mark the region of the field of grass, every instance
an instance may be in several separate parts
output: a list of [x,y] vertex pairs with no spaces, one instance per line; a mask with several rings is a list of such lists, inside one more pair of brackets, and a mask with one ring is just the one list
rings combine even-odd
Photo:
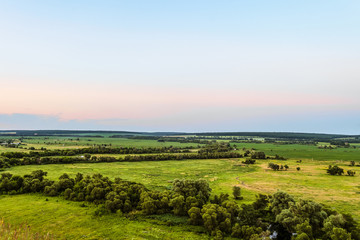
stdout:
[[188,147],[196,147],[204,144],[192,143],[166,142],[159,142],[156,140],[128,139],[126,138],[89,138],[59,137],[55,137],[35,137],[27,138],[23,139],[23,145],[18,148],[12,148],[0,146],[0,152],[28,152],[30,147],[34,147],[37,151],[38,149],[45,148],[49,150],[59,149],[63,149],[82,148],[91,147],[95,145],[107,145],[113,147],[139,147],[137,148],[146,147],[170,147],[170,146],[183,148]]
[[[246,166],[239,165],[241,160],[217,159],[215,160],[198,160],[141,162],[104,163],[53,165],[37,165],[13,167],[8,172],[18,175],[23,175],[32,171],[41,169],[47,172],[49,178],[55,180],[64,173],[66,173],[73,177],[79,172],[86,174],[90,174],[100,173],[113,179],[117,177],[145,184],[147,188],[161,190],[171,187],[171,181],[177,178],[196,179],[200,178],[208,180],[215,195],[223,192],[231,194],[231,190],[234,185],[239,185],[242,189],[242,194],[245,198],[242,202],[246,203],[254,201],[256,193],[266,193],[270,194],[282,189],[298,198],[302,197],[318,201],[333,207],[340,211],[351,212],[360,221],[360,191],[359,174],[353,177],[347,176],[331,176],[326,173],[326,169],[329,164],[337,164],[347,170],[352,169],[356,170],[358,167],[349,167],[347,162],[305,160],[300,164],[293,160],[280,161],[258,160],[256,165]],[[289,165],[290,169],[286,171],[274,171],[267,168],[269,162]],[[301,167],[300,171],[295,170],[297,166]]]
[[[173,216],[163,216],[161,219],[156,216],[147,216],[149,217],[135,216],[133,220],[116,214],[110,214],[99,217],[94,217],[94,206],[88,206],[83,207],[77,202],[66,201],[61,198],[53,197],[46,197],[32,194],[30,195],[0,196],[0,212],[3,218],[9,223],[16,225],[20,225],[24,223],[30,224],[32,231],[45,234],[50,232],[53,239],[85,239],[89,240],[102,239],[177,239],[181,238],[186,239],[207,239],[206,235],[202,234],[196,234],[203,232],[202,228],[193,226],[186,224],[187,219]],[[172,226],[168,226],[170,222]]]
[[248,149],[253,148],[258,151],[264,151],[268,155],[273,155],[277,154],[284,157],[289,158],[305,159],[324,160],[328,160],[333,161],[340,160],[349,161],[353,160],[360,163],[360,148],[347,148],[325,149],[319,149],[318,146],[305,145],[295,144],[290,144],[286,145],[265,143],[234,143],[239,149],[244,147]]
[[[6,172],[18,175],[23,175],[39,169],[48,172],[48,178],[55,180],[64,173],[68,173],[72,178],[77,173],[89,174],[100,173],[113,179],[117,177],[141,183],[150,189],[162,190],[170,188],[173,180],[178,178],[193,179],[208,179],[213,194],[226,193],[230,194],[234,185],[240,186],[244,200],[238,200],[239,204],[253,202],[257,193],[273,194],[278,190],[283,190],[299,198],[311,199],[325,204],[338,211],[352,214],[356,220],[360,222],[360,177],[358,172],[354,177],[346,176],[332,176],[325,173],[328,165],[337,165],[347,170],[360,170],[360,167],[349,167],[350,161],[360,162],[360,148],[354,148],[320,149],[316,146],[303,145],[297,144],[285,145],[258,143],[236,143],[237,149],[255,149],[259,151],[263,151],[268,155],[281,155],[289,160],[257,160],[256,164],[247,166],[241,164],[242,159],[223,159],[168,161],[93,163],[38,165],[19,166],[6,169]],[[37,195],[19,195],[17,196],[0,196],[0,217],[12,224],[29,223],[34,231],[44,233],[42,229],[50,229],[51,234],[68,239],[137,239],[172,239],[176,238],[193,239],[207,238],[206,235],[196,234],[204,229],[186,225],[183,219],[172,216],[167,217],[176,223],[170,227],[166,225],[168,220],[140,216],[133,220],[115,214],[96,217],[92,216],[93,207],[80,207],[80,203],[66,201],[61,198],[48,198]],[[102,144],[111,144],[117,146],[153,147],[158,146],[196,146],[199,144],[190,144],[169,142],[163,143],[152,140],[102,139],[95,138],[91,143]],[[59,145],[44,145],[43,141],[51,141],[40,137],[26,140],[28,145],[36,148],[52,146],[59,149]],[[61,145],[68,147],[85,147],[87,137],[76,143],[65,138],[61,138]],[[274,171],[267,168],[269,162],[290,166],[288,171]],[[58,137],[52,137],[52,141],[59,141]],[[301,171],[295,170],[299,166]]]

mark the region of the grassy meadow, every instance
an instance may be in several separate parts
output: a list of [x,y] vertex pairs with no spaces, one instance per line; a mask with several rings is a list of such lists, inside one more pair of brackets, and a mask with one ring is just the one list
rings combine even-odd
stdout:
[[[347,176],[331,176],[325,172],[328,165],[337,165],[347,170],[351,169],[357,171],[360,167],[349,167],[350,161],[360,162],[360,148],[351,148],[321,149],[317,146],[294,144],[287,145],[264,143],[235,143],[237,151],[243,152],[242,148],[263,151],[268,155],[274,156],[276,154],[289,158],[285,160],[257,160],[254,165],[245,165],[240,162],[245,159],[213,159],[168,161],[130,162],[63,164],[18,166],[9,168],[4,171],[17,175],[24,175],[36,170],[42,170],[48,172],[47,178],[55,180],[65,172],[73,178],[78,172],[89,175],[99,173],[112,179],[118,177],[144,184],[147,188],[157,190],[169,189],[172,185],[172,180],[179,178],[192,179],[208,179],[213,194],[226,193],[231,194],[233,185],[240,186],[243,200],[236,200],[239,204],[253,202],[257,193],[271,194],[279,190],[283,190],[298,198],[310,199],[327,205],[332,208],[341,212],[351,213],[357,221],[360,221],[360,177],[358,173],[353,177]],[[136,216],[132,219],[127,218],[113,214],[97,217],[92,216],[94,206],[82,206],[77,202],[66,201],[59,197],[46,197],[34,194],[0,196],[0,218],[13,225],[28,224],[34,232],[56,236],[61,239],[175,239],[179,238],[190,239],[208,239],[207,235],[202,234],[203,228],[188,225],[185,218],[164,215],[150,216]],[[23,149],[18,148],[14,149],[1,146],[0,152],[11,151],[28,151],[29,147],[53,149],[87,147],[91,144],[110,144],[114,147],[123,146],[148,147],[174,146],[181,147],[198,147],[196,143],[159,142],[155,140],[147,140],[116,138],[73,138],[57,137],[35,137],[23,140],[24,144]],[[289,166],[289,170],[273,171],[267,167],[270,162]]]

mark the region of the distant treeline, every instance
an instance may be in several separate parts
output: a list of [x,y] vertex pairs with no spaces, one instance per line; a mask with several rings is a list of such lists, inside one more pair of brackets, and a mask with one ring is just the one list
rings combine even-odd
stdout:
[[311,140],[306,140],[288,139],[283,138],[285,139],[277,138],[279,139],[271,138],[266,138],[263,140],[252,139],[240,140],[242,139],[232,140],[229,142],[234,143],[268,143],[280,145],[301,144],[299,145],[310,145],[314,146],[319,142]]
[[149,140],[156,140],[159,142],[172,142],[189,143],[208,144],[214,142],[214,141],[207,140],[203,140],[199,138],[189,137],[173,137],[153,136],[133,136],[117,135],[113,135],[109,137],[112,138],[126,138],[130,139]]
[[307,133],[302,133],[280,132],[216,132],[212,133],[211,132],[207,133],[193,133],[194,135],[199,136],[235,136],[256,137],[272,138],[291,139],[311,139],[315,140],[319,139],[323,140],[327,139],[327,140],[331,139],[340,138],[355,138],[359,139],[360,135],[349,135],[329,134]]
[[[272,195],[259,194],[253,203],[240,205],[230,198],[229,194],[211,195],[211,188],[206,180],[185,180],[177,179],[172,182],[171,190],[157,191],[149,190],[142,184],[117,178],[113,181],[107,177],[97,174],[90,176],[79,173],[73,179],[66,173],[60,176],[58,181],[52,181],[45,178],[48,173],[38,170],[23,176],[18,176],[7,173],[0,174],[0,194],[38,193],[48,196],[62,196],[66,200],[92,203],[97,206],[93,211],[93,215],[98,216],[114,213],[125,216],[164,214],[168,213],[179,216],[187,216],[189,224],[202,226],[205,231],[216,239],[222,239],[227,236],[245,240],[268,239],[281,239],[304,240],[317,239],[350,240],[360,240],[360,231],[356,222],[350,214],[341,214],[318,203],[310,200],[301,199],[297,201],[289,194],[279,191]],[[233,192],[234,197],[239,199],[240,188],[234,185]]]
[[186,136],[184,135],[201,137],[206,136],[220,137],[221,136],[256,137],[270,138],[293,139],[310,139],[318,141],[325,140],[344,138],[352,138],[360,141],[360,135],[351,135],[331,134],[309,133],[280,132],[216,132],[194,133],[172,132],[142,132],[120,131],[81,131],[71,130],[5,130],[0,132],[2,136],[65,136],[67,135],[83,137],[85,134],[92,137],[95,135],[110,134],[121,136],[121,135],[136,136],[140,135],[145,136],[157,136],[162,137],[179,135]]
[[308,145],[312,145],[316,146],[318,143],[317,141],[309,140],[293,140],[275,139],[265,139],[264,143],[271,143],[279,145],[288,145],[293,144]]
[[8,135],[13,136],[53,136],[76,135],[83,136],[78,134],[88,134],[92,136],[94,135],[107,134],[143,134],[139,132],[119,131],[96,131],[76,130],[2,130],[4,131],[0,131],[1,135],[6,136]]
[[208,159],[231,158],[241,158],[244,156],[242,154],[235,152],[212,152],[210,153],[205,153],[183,154],[165,154],[143,155],[129,155],[122,157],[117,158],[110,156],[92,156],[88,154],[82,157],[71,157],[67,156],[51,157],[38,157],[12,158],[6,158],[0,159],[0,169],[21,165],[33,165],[56,164],[88,163],[111,162],[129,162],[152,161],[182,160],[193,159]]
[[145,148],[127,147],[112,148],[104,147],[79,148],[77,149],[60,149],[39,151],[21,152],[5,152],[0,155],[7,158],[17,158],[34,157],[57,156],[73,156],[83,154],[139,154],[162,153],[176,153],[189,152],[189,148],[190,149],[194,148],[190,146],[185,148],[175,147],[149,147]]

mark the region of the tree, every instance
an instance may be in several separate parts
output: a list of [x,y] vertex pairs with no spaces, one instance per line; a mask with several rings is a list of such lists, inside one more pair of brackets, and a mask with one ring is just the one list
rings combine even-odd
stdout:
[[194,225],[199,225],[203,224],[203,222],[201,214],[201,209],[197,207],[192,207],[188,212],[189,218],[190,216],[189,222]]
[[227,212],[227,210],[217,204],[207,204],[202,207],[201,213],[204,224],[205,229],[212,235],[215,236],[217,231],[221,230],[219,231],[226,233],[231,233],[231,214]]
[[190,196],[195,197],[201,201],[201,205],[205,204],[208,200],[210,196],[211,189],[209,186],[208,182],[204,180],[187,180],[181,179],[183,180],[176,179],[173,183],[173,191],[185,197],[185,199]]
[[252,237],[254,237],[262,232],[262,229],[259,227],[245,225],[241,226],[237,222],[233,228],[232,227],[232,232],[231,236],[237,238],[248,240],[252,239]]
[[295,240],[308,240],[313,239],[312,234],[312,228],[309,223],[310,222],[306,221],[297,225],[296,224],[295,230],[297,234],[297,237],[296,235]]
[[334,228],[331,235],[330,234],[331,240],[351,240],[351,233],[346,233],[348,232],[344,229],[340,228]]
[[[322,234],[323,221],[327,218],[327,213],[322,209],[322,205],[312,201],[300,199],[297,203],[290,203],[290,207],[281,211],[281,213],[276,216],[276,222],[280,223],[284,228],[286,228],[289,233],[297,232],[297,228],[301,227],[302,231],[306,233],[310,238],[313,234],[316,237],[320,237]],[[303,230],[309,228],[305,225],[301,225],[303,223],[308,222],[308,225],[312,228],[311,232]]]
[[184,196],[180,195],[179,195],[176,197],[171,199],[169,205],[174,208],[173,209],[174,214],[177,215],[181,216],[186,215],[185,204],[185,200]]
[[282,210],[287,209],[289,208],[291,203],[295,203],[295,202],[294,198],[290,195],[282,191],[277,191],[270,200],[270,207],[272,212],[276,215],[280,214]]
[[241,188],[238,186],[233,186],[233,194],[234,198],[238,200],[239,199],[243,199],[241,196]]
[[269,204],[269,198],[270,200],[269,196],[261,194],[257,194],[259,195],[256,195],[256,201],[252,204],[255,210],[262,210],[266,208]]
[[298,172],[299,171],[302,169],[299,167],[296,168]]

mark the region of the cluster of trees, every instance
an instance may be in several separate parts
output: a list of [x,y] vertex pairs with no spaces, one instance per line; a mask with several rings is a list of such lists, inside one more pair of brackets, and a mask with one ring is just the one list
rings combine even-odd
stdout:
[[12,166],[25,165],[32,165],[55,164],[87,163],[110,162],[125,162],[148,161],[158,161],[175,160],[198,159],[208,159],[231,158],[241,158],[244,156],[242,154],[235,152],[210,152],[208,153],[200,153],[188,154],[184,153],[180,154],[164,154],[142,155],[127,155],[123,157],[118,158],[110,156],[92,156],[89,154],[84,154],[84,156],[78,157],[61,156],[59,157],[26,157],[22,159],[16,158],[0,158],[0,169],[7,168]]
[[[327,168],[327,173],[329,173],[331,175],[338,175],[340,176],[344,174],[344,169],[339,167],[336,164],[335,166],[329,165],[328,170]],[[353,176],[357,173],[356,172],[352,170],[348,170],[347,173],[348,176]]]
[[332,146],[333,145],[321,145],[323,146],[318,146],[319,149],[327,149],[331,150],[337,148]]
[[235,148],[231,147],[231,146],[229,142],[215,142],[208,144],[204,146],[204,147],[199,150],[199,153],[206,153],[223,152],[228,152],[233,150]]
[[247,164],[255,164],[256,160],[254,159],[247,159],[244,161],[242,161],[242,163]]
[[[301,199],[297,201],[287,193],[279,191],[273,195],[258,195],[255,202],[251,204],[244,204],[240,206],[226,194],[211,196],[211,190],[207,182],[203,180],[174,180],[172,190],[158,191],[151,191],[141,184],[117,178],[113,181],[99,174],[91,176],[85,176],[79,173],[73,179],[64,173],[56,182],[45,179],[46,172],[39,170],[24,176],[17,176],[7,173],[1,174],[0,183],[0,193],[4,194],[35,193],[41,193],[48,196],[63,196],[66,200],[77,201],[86,201],[99,205],[94,214],[99,215],[114,212],[128,213],[135,211],[146,215],[151,214],[157,214],[170,213],[181,216],[188,216],[190,224],[203,226],[208,233],[218,239],[228,236],[247,240],[252,239],[268,239],[272,238],[300,240],[307,239],[360,239],[360,232],[356,223],[350,215],[339,213],[313,201]],[[240,188],[234,186],[234,197],[239,198]]]
[[287,159],[283,157],[276,154],[275,156],[265,156],[267,155],[263,152],[251,152],[250,150],[246,150],[244,154],[245,158],[246,157],[250,155],[251,159],[272,159],[281,160],[285,160]]
[[[280,165],[273,163],[269,163],[268,165],[268,169],[269,168],[275,171],[284,170],[284,169],[287,170],[289,169],[289,166],[287,165]],[[300,170],[299,168],[298,170]]]
[[251,159],[266,159],[266,156],[264,152],[255,152],[251,154]]
[[344,174],[344,169],[339,167],[335,165],[336,166],[329,165],[328,170],[327,168],[327,173],[329,173],[331,175],[340,175]]
[[277,153],[273,158],[273,159],[280,160],[286,160],[286,158],[282,156],[279,156]]
[[350,146],[350,145],[347,141],[337,140],[332,140],[331,142],[330,140],[330,145],[336,145],[334,146],[349,148]]

